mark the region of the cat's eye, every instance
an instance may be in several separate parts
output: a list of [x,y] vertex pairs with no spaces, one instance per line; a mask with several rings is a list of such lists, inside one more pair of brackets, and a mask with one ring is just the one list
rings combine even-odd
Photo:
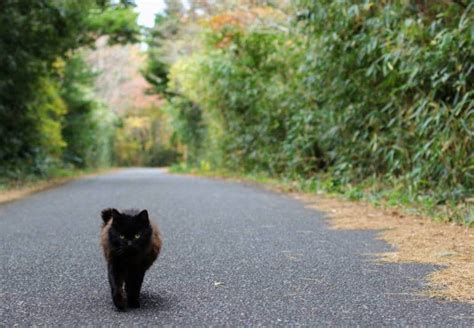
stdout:
[[135,239],[139,239],[140,238],[140,234],[136,234],[134,237]]
[[120,235],[120,237],[119,235],[120,239],[123,239],[121,240],[125,239],[124,235]]

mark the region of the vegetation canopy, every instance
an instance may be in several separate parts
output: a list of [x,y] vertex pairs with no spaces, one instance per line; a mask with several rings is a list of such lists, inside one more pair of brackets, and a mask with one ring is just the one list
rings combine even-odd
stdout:
[[90,91],[93,87],[93,75],[80,57],[79,49],[94,45],[95,40],[101,36],[107,35],[110,43],[123,43],[136,41],[140,31],[136,22],[136,14],[131,11],[128,1],[115,1],[93,0],[78,1],[64,0],[59,1],[47,0],[30,1],[22,0],[4,0],[0,4],[0,167],[2,179],[19,178],[27,174],[46,175],[53,170],[66,164],[80,167],[110,164],[109,144],[109,133],[111,122],[107,120],[105,111],[92,97]]
[[[0,5],[0,183],[28,176],[47,176],[59,168],[86,168],[113,165],[167,165],[181,161],[182,167],[213,171],[226,171],[299,181],[305,188],[347,193],[352,198],[369,197],[394,203],[422,204],[431,209],[446,208],[450,220],[473,224],[472,203],[474,192],[474,23],[474,3],[461,0],[337,0],[285,0],[165,1],[167,9],[156,16],[154,28],[139,28],[132,1],[92,0],[3,0]],[[117,110],[95,97],[97,74],[105,74],[85,60],[86,49],[96,47],[105,35],[110,46],[146,41],[147,49],[124,62],[112,56],[95,61],[118,62],[110,70],[118,81],[135,79],[123,74],[129,66],[143,60],[142,73],[148,84],[148,93],[159,97],[155,103]],[[115,92],[124,104],[135,95],[120,91]]]
[[[366,188],[390,191],[391,195],[403,201],[420,201],[430,206],[448,205],[455,208],[473,195],[474,177],[473,16],[474,4],[461,1],[312,1],[300,0],[295,3],[259,1],[223,4],[218,10],[210,11],[203,6],[185,13],[174,13],[158,19],[151,35],[149,64],[146,74],[157,92],[168,97],[177,138],[186,150],[188,166],[202,167],[310,181],[332,191],[350,191],[351,197],[360,197]],[[194,24],[199,26],[199,44],[191,42],[185,30]],[[169,42],[186,44],[182,54],[169,61],[170,54],[176,54]],[[465,213],[455,218],[465,222],[473,222],[472,212]]]

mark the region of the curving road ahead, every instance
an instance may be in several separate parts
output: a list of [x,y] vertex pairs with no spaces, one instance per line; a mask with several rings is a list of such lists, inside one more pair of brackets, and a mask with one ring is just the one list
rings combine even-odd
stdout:
[[[423,298],[417,294],[423,287],[425,275],[434,269],[429,265],[376,264],[369,254],[387,251],[388,245],[374,239],[374,233],[365,231],[331,231],[320,214],[285,196],[242,184],[198,178],[171,175],[157,169],[127,169],[101,176],[86,178],[0,206],[0,248],[1,272],[0,295],[0,326],[96,326],[109,325],[164,326],[401,326],[474,327],[474,306]],[[164,252],[145,278],[141,308],[123,313],[116,312],[110,299],[106,271],[98,243],[101,209],[109,206],[147,208],[156,218],[164,236]]]

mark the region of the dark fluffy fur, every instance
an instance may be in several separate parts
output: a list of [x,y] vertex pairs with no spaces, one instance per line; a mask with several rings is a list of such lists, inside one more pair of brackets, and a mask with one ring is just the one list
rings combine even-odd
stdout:
[[[133,209],[120,212],[112,208],[102,210],[103,225],[101,231],[101,243],[106,261],[108,265],[108,275],[113,301],[117,309],[121,311],[125,310],[126,306],[133,308],[139,307],[139,295],[145,273],[153,263],[159,255],[162,244],[157,226],[150,222],[147,210],[140,211]],[[124,286],[126,294],[126,302],[124,294]]]

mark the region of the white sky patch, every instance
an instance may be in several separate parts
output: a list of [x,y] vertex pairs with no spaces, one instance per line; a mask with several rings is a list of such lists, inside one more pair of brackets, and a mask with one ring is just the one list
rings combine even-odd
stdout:
[[181,1],[185,9],[188,9],[186,10],[190,9],[191,5],[188,0],[183,0],[185,1]]
[[156,14],[164,12],[165,4],[163,0],[135,0],[136,8],[135,6],[134,10],[139,13],[138,22],[140,25],[145,26],[150,28],[153,27]]

